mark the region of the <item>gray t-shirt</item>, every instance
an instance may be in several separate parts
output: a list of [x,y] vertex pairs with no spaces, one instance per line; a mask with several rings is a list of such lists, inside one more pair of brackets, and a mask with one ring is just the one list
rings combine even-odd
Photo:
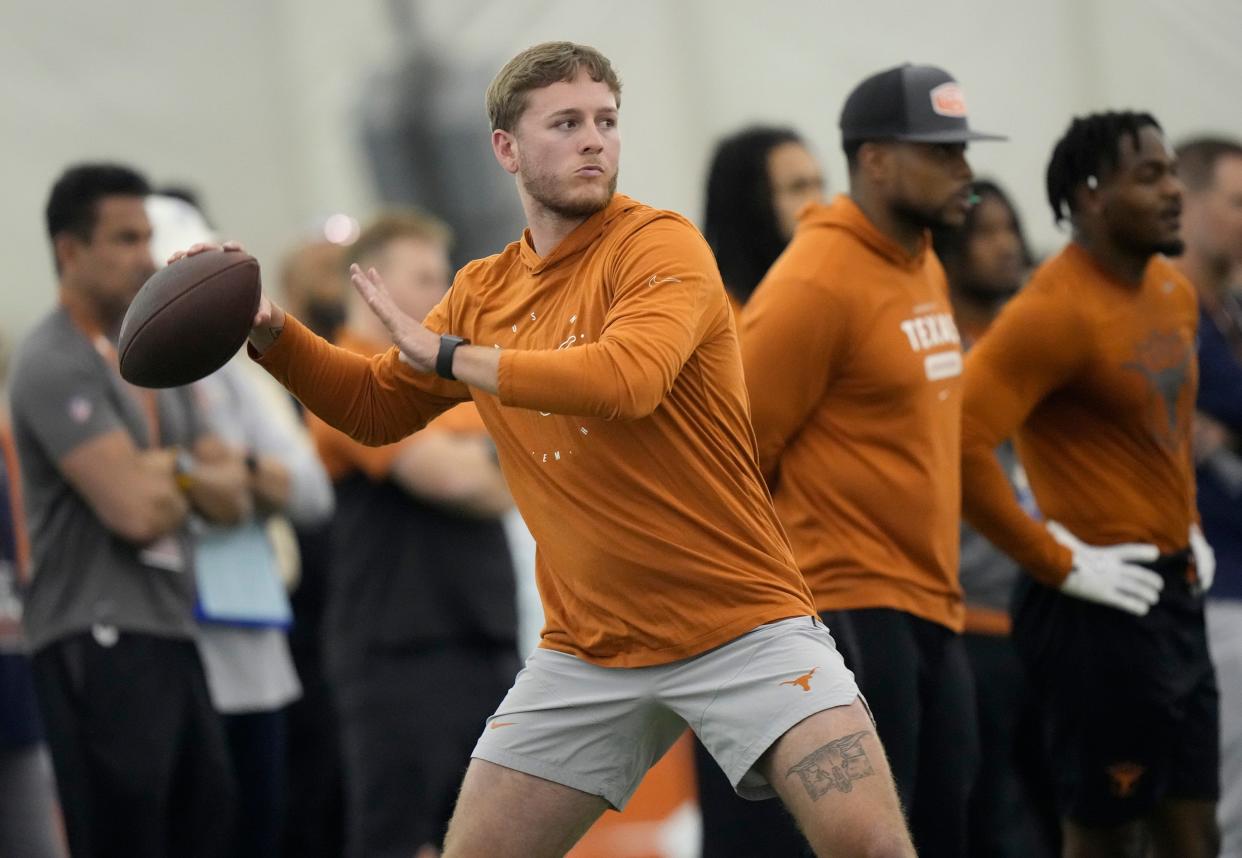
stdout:
[[[124,381],[83,332],[76,327],[64,309],[59,307],[33,330],[16,353],[10,384],[12,424],[23,476],[25,506],[30,530],[33,580],[25,602],[24,624],[32,652],[61,638],[95,628],[102,642],[116,630],[179,638],[194,638],[196,626],[193,613],[195,591],[187,533],[183,532],[149,546],[137,546],[109,531],[61,473],[57,463],[79,445],[119,428],[128,432],[139,449],[154,447],[139,394]],[[159,446],[191,446],[200,431],[192,399],[186,388],[157,392]]]

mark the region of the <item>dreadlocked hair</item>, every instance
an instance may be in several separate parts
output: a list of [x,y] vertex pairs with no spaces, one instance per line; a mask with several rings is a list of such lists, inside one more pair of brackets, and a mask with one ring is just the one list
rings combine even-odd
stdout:
[[1139,143],[1139,131],[1145,127],[1153,127],[1160,131],[1161,127],[1154,117],[1144,112],[1123,111],[1115,112],[1110,111],[1074,118],[1068,129],[1055,146],[1046,172],[1046,188],[1055,223],[1059,224],[1074,212],[1074,191],[1079,185],[1100,180],[1104,171],[1115,169],[1119,162],[1119,146],[1123,135],[1128,136],[1137,150]]
[[704,223],[704,235],[716,258],[721,275],[727,289],[740,303],[745,303],[772,264],[785,248],[787,241],[781,233],[772,201],[773,191],[768,173],[768,158],[772,150],[785,143],[803,143],[802,138],[791,129],[752,125],[720,141],[714,152],[708,174]]

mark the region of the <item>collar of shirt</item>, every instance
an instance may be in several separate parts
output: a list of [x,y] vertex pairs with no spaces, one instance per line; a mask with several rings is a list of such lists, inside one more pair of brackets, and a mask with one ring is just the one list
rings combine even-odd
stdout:
[[589,217],[560,242],[547,256],[542,257],[535,251],[529,230],[524,230],[520,245],[520,254],[523,263],[533,274],[537,275],[556,267],[581,253],[598,239],[609,222],[625,212],[639,205],[636,201],[622,194],[614,194],[610,202],[602,209]]

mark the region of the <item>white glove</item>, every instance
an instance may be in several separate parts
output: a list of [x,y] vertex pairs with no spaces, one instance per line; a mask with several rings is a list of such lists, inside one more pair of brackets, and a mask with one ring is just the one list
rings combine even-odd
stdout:
[[1155,561],[1159,556],[1159,549],[1154,545],[1142,543],[1130,543],[1099,547],[1083,543],[1056,521],[1048,521],[1047,528],[1054,538],[1073,552],[1073,568],[1059,589],[1067,595],[1102,604],[1142,617],[1158,602],[1164,582],[1160,575],[1136,563]]
[[1209,590],[1213,583],[1216,564],[1214,551],[1211,547],[1198,524],[1192,524],[1190,529],[1189,536],[1190,545],[1196,569],[1196,575],[1201,594]]

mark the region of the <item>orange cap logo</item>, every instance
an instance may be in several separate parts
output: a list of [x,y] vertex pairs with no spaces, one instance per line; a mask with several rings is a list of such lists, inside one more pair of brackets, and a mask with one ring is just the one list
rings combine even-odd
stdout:
[[818,667],[816,666],[806,673],[791,680],[783,681],[778,684],[782,686],[787,685],[801,687],[804,692],[810,692],[810,682]]
[[929,92],[933,110],[939,115],[956,118],[965,118],[967,114],[965,98],[960,86],[956,82],[950,81],[937,86]]

